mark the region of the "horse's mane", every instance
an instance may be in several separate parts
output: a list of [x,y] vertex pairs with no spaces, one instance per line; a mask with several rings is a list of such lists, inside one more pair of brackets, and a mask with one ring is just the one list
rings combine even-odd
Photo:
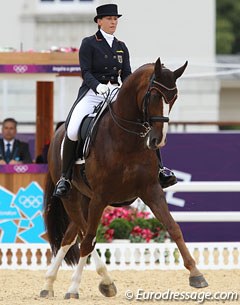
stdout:
[[131,74],[125,79],[122,85],[122,88],[129,87],[127,86],[131,85],[133,80],[137,77],[145,71],[142,70],[144,70],[148,71],[149,69],[149,74],[152,73],[154,67],[154,63],[146,63],[139,67]]

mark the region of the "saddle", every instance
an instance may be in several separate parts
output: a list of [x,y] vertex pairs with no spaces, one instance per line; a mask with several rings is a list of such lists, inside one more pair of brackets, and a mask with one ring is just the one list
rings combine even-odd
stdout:
[[88,156],[90,152],[90,148],[95,138],[97,131],[97,127],[100,121],[100,120],[103,116],[108,110],[107,106],[108,106],[106,99],[99,104],[99,105],[95,107],[94,112],[85,116],[79,128],[78,135],[77,155],[77,159],[85,160]]

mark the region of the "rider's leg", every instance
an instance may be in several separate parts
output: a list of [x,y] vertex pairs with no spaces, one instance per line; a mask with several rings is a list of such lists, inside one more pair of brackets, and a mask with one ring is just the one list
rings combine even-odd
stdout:
[[69,139],[67,135],[66,134],[63,145],[62,174],[60,179],[57,183],[54,192],[54,196],[61,197],[65,196],[69,191],[71,188],[72,168],[75,161],[75,152],[77,144],[77,141],[73,141]]
[[159,182],[162,187],[162,188],[166,188],[177,183],[177,179],[173,172],[169,169],[163,166],[160,150],[159,149],[155,151],[157,152],[156,153],[159,161]]
[[54,191],[54,195],[58,197],[63,197],[67,195],[71,188],[72,169],[75,161],[75,151],[77,146],[79,126],[80,126],[83,119],[86,115],[93,112],[95,106],[96,106],[102,101],[103,97],[95,94],[93,90],[89,90],[86,94],[81,100],[75,107],[71,115],[64,141],[63,149],[62,170],[61,178],[57,183]]

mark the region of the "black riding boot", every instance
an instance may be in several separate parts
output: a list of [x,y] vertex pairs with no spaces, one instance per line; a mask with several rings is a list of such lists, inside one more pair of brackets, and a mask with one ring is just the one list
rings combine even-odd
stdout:
[[159,182],[162,187],[162,188],[166,188],[177,183],[177,179],[173,172],[169,169],[163,166],[161,156],[159,148],[156,152],[159,162]]
[[63,149],[62,171],[62,174],[60,179],[57,183],[54,191],[53,196],[59,197],[63,197],[67,195],[71,188],[72,168],[75,161],[75,152],[77,144],[77,141],[71,141],[66,135],[64,140]]

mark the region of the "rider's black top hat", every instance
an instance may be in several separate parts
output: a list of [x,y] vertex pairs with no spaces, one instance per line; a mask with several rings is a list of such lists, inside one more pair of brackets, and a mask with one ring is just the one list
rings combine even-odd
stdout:
[[96,8],[97,16],[94,17],[94,21],[97,22],[97,19],[106,16],[115,16],[120,17],[123,15],[119,14],[118,13],[118,9],[116,4],[104,4],[106,5],[102,5]]

